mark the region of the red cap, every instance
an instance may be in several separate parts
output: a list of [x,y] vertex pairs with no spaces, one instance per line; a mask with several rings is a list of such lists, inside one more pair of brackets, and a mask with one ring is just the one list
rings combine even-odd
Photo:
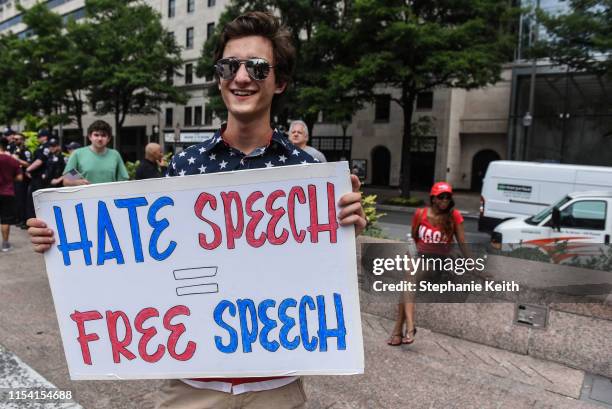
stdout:
[[446,182],[436,182],[432,187],[430,192],[430,196],[437,196],[442,193],[447,193],[452,194],[452,188],[450,184]]

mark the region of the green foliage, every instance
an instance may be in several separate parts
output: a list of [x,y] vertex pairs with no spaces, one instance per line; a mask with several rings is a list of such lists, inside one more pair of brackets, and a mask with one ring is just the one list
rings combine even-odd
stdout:
[[63,17],[49,10],[45,2],[40,2],[27,9],[21,8],[23,22],[32,35],[22,40],[14,36],[0,36],[0,77],[7,80],[0,89],[0,121],[9,123],[27,114],[39,115],[45,120],[44,127],[50,127],[75,120],[82,134],[82,117],[85,113],[85,102],[88,97],[98,115],[114,114],[116,140],[127,114],[151,114],[158,111],[162,102],[184,103],[187,99],[184,93],[165,80],[168,72],[176,73],[181,66],[180,49],[172,35],[163,28],[159,14],[143,2],[136,0],[85,0],[86,18],[77,22],[70,18],[65,22]]
[[38,138],[37,136],[37,132],[29,131],[25,131],[23,132],[22,132],[26,138],[25,137],[24,143],[27,149],[32,153],[38,148],[39,144]]
[[405,197],[395,197],[384,200],[384,204],[399,206],[416,207],[420,207],[426,203],[421,199],[416,198],[412,197],[407,198]]
[[136,170],[140,164],[140,161],[134,161],[136,162],[126,161],[125,164],[129,177],[129,180],[134,180],[135,178]]
[[0,35],[0,78],[2,78],[2,86],[0,86],[0,123],[5,124],[9,124],[19,118],[20,113],[24,108],[25,101],[21,97],[20,93],[23,88],[27,86],[27,81],[22,64],[22,60],[19,54],[17,46],[19,39],[12,33],[7,35]]
[[98,115],[113,113],[115,120],[115,137],[119,140],[121,127],[128,114],[151,114],[159,110],[159,105],[163,102],[185,103],[187,95],[165,80],[168,72],[176,73],[183,63],[180,54],[180,48],[171,34],[162,27],[159,14],[149,6],[136,0],[87,0],[85,7],[87,22],[80,27],[81,47],[88,57],[89,63],[83,74],[89,79],[89,97]]
[[536,57],[547,57],[557,64],[564,65],[579,71],[585,70],[600,75],[612,76],[612,0],[569,0],[569,12],[560,14],[551,14],[541,10],[537,15],[547,32],[547,36],[540,39],[532,51]]
[[357,94],[370,101],[374,100],[378,86],[385,85],[398,89],[398,94],[391,99],[403,109],[402,169],[400,182],[403,195],[408,195],[410,178],[410,153],[413,109],[418,93],[438,87],[458,87],[468,89],[486,86],[499,80],[502,64],[510,60],[514,41],[513,36],[504,29],[512,18],[516,17],[518,10],[510,7],[508,2],[493,0],[460,0],[456,1],[420,0],[408,2],[401,0],[355,0],[352,4],[343,35],[337,39],[339,47],[355,52],[343,54],[331,73],[339,83],[352,84]]
[[386,214],[382,213],[379,213],[376,208],[377,199],[377,195],[368,195],[362,197],[362,206],[364,210],[367,222],[366,228],[362,234],[373,237],[383,238],[385,237],[380,228],[377,224],[379,218],[383,217]]

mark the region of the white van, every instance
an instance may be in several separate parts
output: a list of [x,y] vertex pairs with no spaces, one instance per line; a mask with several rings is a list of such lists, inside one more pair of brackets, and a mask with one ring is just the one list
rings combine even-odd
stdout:
[[504,245],[520,244],[522,246],[531,246],[547,250],[560,243],[566,243],[568,249],[580,249],[582,244],[598,243],[603,244],[610,244],[610,237],[612,233],[612,191],[588,191],[586,192],[576,192],[565,196],[556,203],[537,214],[526,218],[508,220],[498,225],[492,234],[491,241],[493,247],[500,249]]
[[488,168],[483,183],[481,198],[479,225],[479,231],[491,232],[500,222],[513,218],[522,218],[533,215],[552,205],[558,199],[572,192],[594,190],[612,190],[612,167],[557,164],[513,161],[492,161]]

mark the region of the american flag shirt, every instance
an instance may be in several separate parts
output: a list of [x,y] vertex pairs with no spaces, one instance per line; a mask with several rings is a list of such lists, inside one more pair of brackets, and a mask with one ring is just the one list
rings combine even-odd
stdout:
[[312,163],[319,162],[308,154],[291,143],[286,135],[275,129],[267,146],[256,148],[253,152],[246,154],[230,146],[222,137],[223,128],[211,138],[198,144],[191,146],[174,156],[168,168],[166,176],[179,176],[222,172],[238,170],[272,167]]
[[[269,167],[284,166],[311,163],[319,162],[307,153],[293,145],[284,134],[275,129],[267,145],[258,148],[249,154],[245,154],[239,150],[232,147],[223,139],[222,134],[225,128],[223,126],[212,138],[201,143],[191,146],[174,156],[168,168],[166,176],[180,176],[221,172]],[[214,390],[234,394],[275,389],[286,385],[298,379],[295,375],[286,377],[252,378],[205,378],[185,379],[181,381],[195,388]]]

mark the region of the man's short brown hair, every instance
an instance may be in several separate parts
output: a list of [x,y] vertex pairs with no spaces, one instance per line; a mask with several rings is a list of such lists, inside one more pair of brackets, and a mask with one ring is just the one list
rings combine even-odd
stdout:
[[296,52],[292,42],[291,32],[284,26],[280,23],[279,19],[270,13],[254,11],[246,13],[238,17],[224,27],[214,53],[214,60],[215,62],[222,58],[225,47],[230,40],[250,36],[260,36],[268,39],[272,42],[274,62],[270,62],[274,67],[276,84],[289,83],[296,63]]
[[87,135],[89,136],[94,132],[101,132],[106,133],[110,138],[112,135],[112,129],[110,125],[106,122],[102,120],[96,120],[88,127],[87,131]]

